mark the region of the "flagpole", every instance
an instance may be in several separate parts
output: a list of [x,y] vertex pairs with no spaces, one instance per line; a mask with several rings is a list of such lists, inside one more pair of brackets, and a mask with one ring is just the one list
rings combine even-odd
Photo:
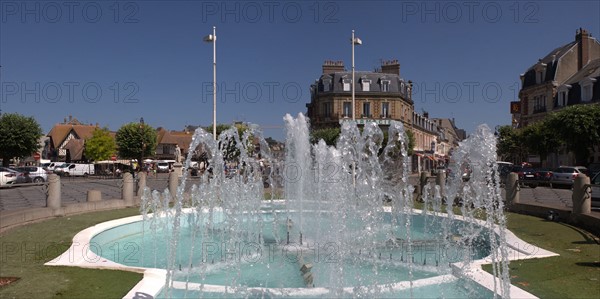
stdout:
[[217,128],[216,109],[216,57],[216,26],[213,26],[213,132],[214,140],[218,139],[217,138],[217,133],[216,126]]
[[[352,119],[355,124],[355,114],[356,110],[355,103],[355,61],[354,46],[356,41],[355,38],[355,30],[352,30],[352,36],[351,40],[352,48],[352,57],[351,61],[352,65],[352,81],[351,85],[352,101]],[[356,193],[356,161],[353,161],[352,168],[353,186]]]

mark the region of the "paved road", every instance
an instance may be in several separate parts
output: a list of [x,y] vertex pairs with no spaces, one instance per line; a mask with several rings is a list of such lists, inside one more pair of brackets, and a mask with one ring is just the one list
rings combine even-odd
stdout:
[[[87,190],[96,189],[102,191],[102,199],[114,199],[121,198],[121,190],[122,180],[111,178],[102,179],[96,178],[62,178],[61,182],[62,200],[64,204],[77,203],[86,201]],[[5,189],[0,189],[0,211],[39,207],[45,207],[46,205],[44,186],[21,186]],[[539,187],[535,188],[523,187],[521,189],[520,198],[522,203],[534,203],[548,205],[558,205],[562,207],[568,208],[572,207],[571,197],[572,191],[568,189],[553,189],[546,187]],[[161,173],[156,175],[151,174],[148,178],[147,185],[153,190],[157,190],[162,191],[168,187],[168,173]],[[411,176],[408,183],[416,184],[418,177]],[[189,189],[192,184],[198,180],[197,178],[190,178],[190,183],[186,184]]]
[[531,188],[527,187],[522,187],[520,190],[520,199],[522,203],[531,203],[545,205],[554,205],[563,206],[567,208],[572,208],[572,191],[569,189],[563,189],[544,187]]
[[[122,180],[115,178],[102,178],[90,177],[88,178],[61,178],[61,186],[62,200],[63,204],[68,204],[82,202],[86,202],[87,191],[93,189],[100,190],[102,194],[102,199],[116,199],[121,198],[121,192]],[[23,185],[10,188],[4,188],[0,189],[0,211],[29,208],[46,207],[46,193],[45,186],[41,185]],[[168,174],[158,174],[157,176],[151,175],[147,181],[147,185],[154,190],[163,190],[168,187]]]

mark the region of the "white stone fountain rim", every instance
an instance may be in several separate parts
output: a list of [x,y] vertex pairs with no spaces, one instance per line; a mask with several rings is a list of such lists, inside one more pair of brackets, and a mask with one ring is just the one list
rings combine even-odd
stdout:
[[[143,215],[138,215],[104,222],[82,230],[74,236],[72,245],[62,255],[44,264],[48,266],[72,266],[97,269],[107,269],[143,273],[145,277],[135,286],[130,290],[124,298],[138,298],[141,294],[156,297],[162,290],[166,280],[167,270],[163,269],[127,266],[107,259],[97,255],[89,249],[95,245],[91,243],[93,237],[109,229],[143,220]],[[413,281],[411,286],[422,286],[455,280],[458,276],[470,279],[493,292],[498,289],[501,283],[499,279],[487,272],[482,270],[481,265],[492,263],[491,255],[481,259],[475,260],[465,266],[462,262],[452,264],[453,275],[442,275]],[[557,256],[558,254],[548,251],[525,242],[514,235],[508,228],[505,233],[510,261],[516,260]],[[262,292],[267,292],[274,295],[280,294],[295,295],[321,295],[327,290],[323,288],[255,288],[250,287],[246,289]],[[515,298],[537,298],[537,297],[511,284],[510,289],[510,297]],[[226,292],[228,287],[219,285],[213,285],[203,284],[202,291]],[[393,290],[400,290],[410,287],[410,282],[406,281],[391,284]],[[174,281],[172,285],[176,288],[185,288],[185,282]],[[483,220],[473,219],[476,224],[486,227],[487,223]],[[198,289],[201,284],[193,283],[188,283],[188,287]],[[183,213],[190,213],[196,209],[188,208],[183,209]],[[455,219],[465,221],[464,216],[454,215]],[[412,209],[412,214],[421,214],[422,210]],[[500,228],[494,224],[494,233],[499,234]],[[391,207],[384,207],[383,212],[391,212]],[[344,288],[345,292],[352,293],[352,287]],[[447,215],[444,213],[432,213],[437,216]],[[285,201],[267,201],[272,204]],[[382,286],[382,288],[389,289],[390,285]],[[267,214],[273,211],[262,211]],[[154,214],[148,214],[150,218]]]

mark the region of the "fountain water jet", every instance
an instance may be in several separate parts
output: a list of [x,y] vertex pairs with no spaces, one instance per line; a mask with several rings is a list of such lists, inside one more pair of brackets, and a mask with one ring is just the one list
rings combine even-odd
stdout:
[[[509,297],[508,268],[503,216],[495,160],[495,139],[487,127],[482,126],[467,140],[463,142],[453,156],[452,173],[458,174],[462,166],[468,164],[473,171],[469,182],[457,175],[449,178],[445,202],[437,188],[425,187],[423,211],[413,210],[414,187],[408,184],[409,164],[403,124],[391,121],[387,144],[383,144],[385,135],[375,123],[366,123],[361,133],[354,121],[344,122],[337,146],[327,146],[323,141],[310,145],[308,120],[300,113],[296,119],[286,114],[286,160],[282,163],[273,159],[258,127],[252,125],[240,138],[236,128],[221,133],[218,142],[200,128],[195,132],[189,153],[201,146],[207,151],[209,168],[202,175],[198,184],[186,192],[187,170],[183,177],[171,208],[168,202],[171,195],[145,190],[141,211],[146,220],[144,226],[154,252],[165,252],[165,256],[141,260],[141,265],[168,269],[163,297],[208,296],[224,297],[229,294],[237,296],[367,297],[474,296]],[[459,277],[470,270],[471,262],[487,256],[494,264],[494,271],[502,280],[492,288],[494,295]],[[284,181],[284,201],[264,201],[264,181],[271,185]],[[225,173],[225,163],[237,163],[237,173]],[[256,161],[256,149],[267,163],[263,167]],[[454,214],[455,202],[460,209],[462,217]],[[185,165],[186,170],[192,159],[188,155]]]

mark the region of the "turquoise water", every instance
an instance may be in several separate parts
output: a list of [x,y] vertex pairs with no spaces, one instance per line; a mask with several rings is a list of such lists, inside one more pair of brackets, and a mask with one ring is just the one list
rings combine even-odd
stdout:
[[[208,232],[203,225],[189,225],[198,222],[194,215],[184,215],[181,219],[181,230],[173,275],[173,281],[215,285],[273,288],[304,288],[306,284],[299,270],[303,264],[313,264],[312,273],[315,287],[358,286],[388,285],[397,282],[430,278],[449,273],[448,263],[464,260],[465,254],[472,259],[479,259],[489,254],[490,246],[485,237],[474,238],[468,247],[463,243],[440,240],[442,226],[447,224],[440,217],[413,215],[410,237],[412,241],[410,248],[402,237],[407,234],[401,226],[393,231],[398,238],[394,241],[389,238],[391,218],[389,213],[382,214],[383,221],[380,234],[375,238],[377,243],[364,249],[348,248],[331,241],[314,242],[309,236],[304,237],[302,246],[296,237],[288,243],[286,225],[278,224],[271,213],[245,218],[250,225],[260,219],[263,224],[260,234],[249,234],[241,237],[232,242],[227,238],[226,225],[215,220]],[[167,256],[170,231],[165,219],[157,219],[156,223],[140,221],[112,228],[97,235],[92,239],[90,249],[100,256],[128,266],[159,268],[167,268]],[[464,297],[473,293],[477,297],[488,297],[486,292],[480,293],[479,288],[453,281],[451,286],[429,286],[415,289],[414,297],[420,297],[420,291],[428,297],[444,288],[444,297]],[[457,234],[466,223],[455,221],[450,225],[450,231]],[[404,291],[389,292],[390,297],[410,295]],[[195,293],[190,291],[187,297],[197,297]],[[323,224],[324,215],[316,215]],[[175,290],[173,297],[178,297],[180,290]],[[210,298],[211,294],[203,293],[204,297]],[[224,294],[212,294],[219,297]]]

